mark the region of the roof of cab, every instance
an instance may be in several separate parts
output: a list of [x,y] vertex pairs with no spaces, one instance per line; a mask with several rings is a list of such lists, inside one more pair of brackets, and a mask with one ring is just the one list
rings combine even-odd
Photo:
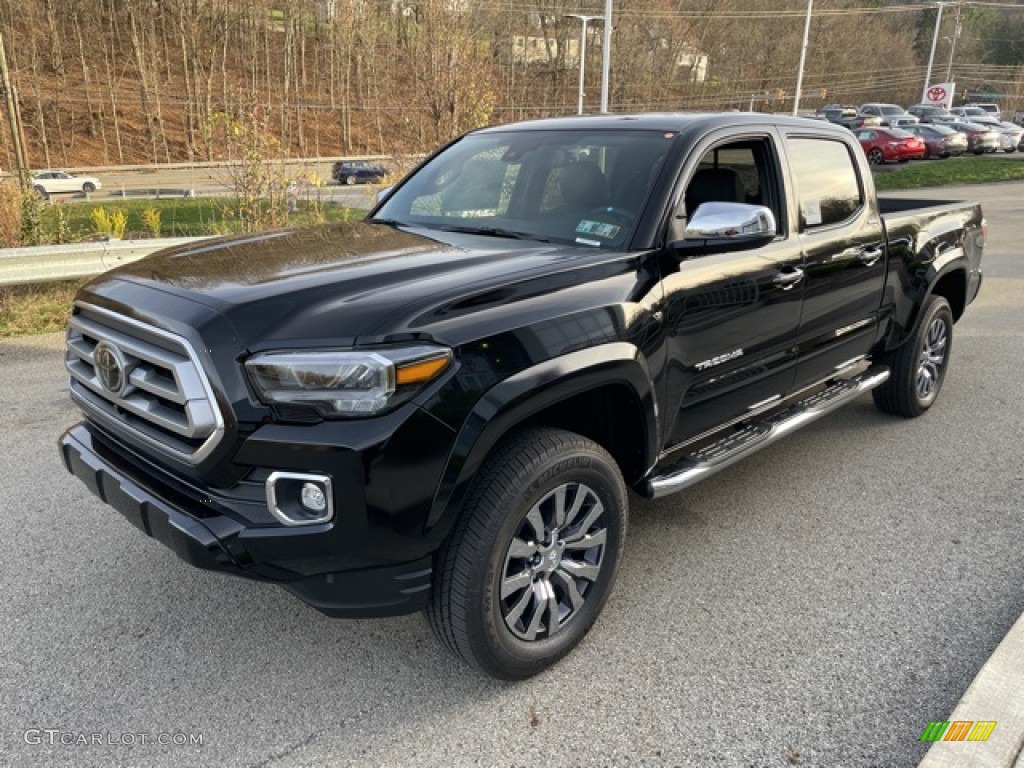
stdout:
[[476,133],[540,130],[560,130],[599,129],[681,131],[700,127],[709,130],[715,128],[742,125],[762,125],[766,124],[802,128],[814,127],[843,135],[845,129],[811,118],[748,112],[682,112],[674,113],[600,114],[549,118],[497,125],[481,129]]

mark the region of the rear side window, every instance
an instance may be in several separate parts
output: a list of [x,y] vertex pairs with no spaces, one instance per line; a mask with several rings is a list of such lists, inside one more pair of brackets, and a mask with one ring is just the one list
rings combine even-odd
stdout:
[[800,218],[800,230],[805,231],[836,224],[847,220],[860,210],[863,205],[863,198],[854,161],[845,143],[829,139],[791,138],[786,142],[797,189]]

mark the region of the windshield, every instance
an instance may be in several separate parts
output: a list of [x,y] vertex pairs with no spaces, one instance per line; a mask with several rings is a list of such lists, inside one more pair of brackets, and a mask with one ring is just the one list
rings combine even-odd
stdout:
[[957,132],[953,129],[946,126],[938,125],[932,125],[929,129],[933,134],[937,134],[942,136],[946,136],[951,135]]
[[439,154],[393,193],[373,218],[441,230],[473,232],[496,237],[510,237],[574,243],[593,247],[621,247],[628,242],[676,132],[617,130],[536,130],[471,134]]
[[903,108],[896,105],[879,105],[878,109],[881,115],[900,115],[905,114],[905,110]]

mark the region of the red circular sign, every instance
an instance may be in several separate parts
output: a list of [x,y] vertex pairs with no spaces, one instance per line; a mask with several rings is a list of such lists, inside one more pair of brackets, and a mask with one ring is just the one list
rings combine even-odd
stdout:
[[935,86],[927,90],[928,99],[934,102],[941,102],[945,101],[947,94],[946,89],[940,86]]

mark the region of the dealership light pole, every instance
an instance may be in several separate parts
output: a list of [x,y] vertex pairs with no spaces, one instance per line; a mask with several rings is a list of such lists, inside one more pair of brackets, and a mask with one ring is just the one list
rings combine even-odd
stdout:
[[945,81],[950,83],[952,76],[952,72],[953,58],[957,40],[961,32],[961,20],[960,15],[961,7],[959,1],[956,4],[956,21],[953,36],[951,42],[948,65],[946,75]]
[[584,96],[585,68],[587,30],[588,22],[595,20],[602,20],[604,17],[600,15],[591,15],[570,13],[563,16],[570,18],[577,18],[582,21],[580,42],[579,49],[579,66],[580,70],[578,92],[578,114],[583,114]]
[[921,102],[925,103],[927,99],[927,92],[930,86],[935,54],[940,31],[942,17],[945,3],[939,2],[937,5],[938,10],[928,63],[926,75],[921,98]]
[[612,27],[613,0],[606,0],[605,4],[602,61],[601,102],[600,112],[604,113],[608,112],[611,37]]
[[809,30],[811,22],[813,6],[813,0],[808,0],[798,71],[798,76],[794,98],[793,114],[795,117],[798,113],[801,96],[804,68],[809,36]]

